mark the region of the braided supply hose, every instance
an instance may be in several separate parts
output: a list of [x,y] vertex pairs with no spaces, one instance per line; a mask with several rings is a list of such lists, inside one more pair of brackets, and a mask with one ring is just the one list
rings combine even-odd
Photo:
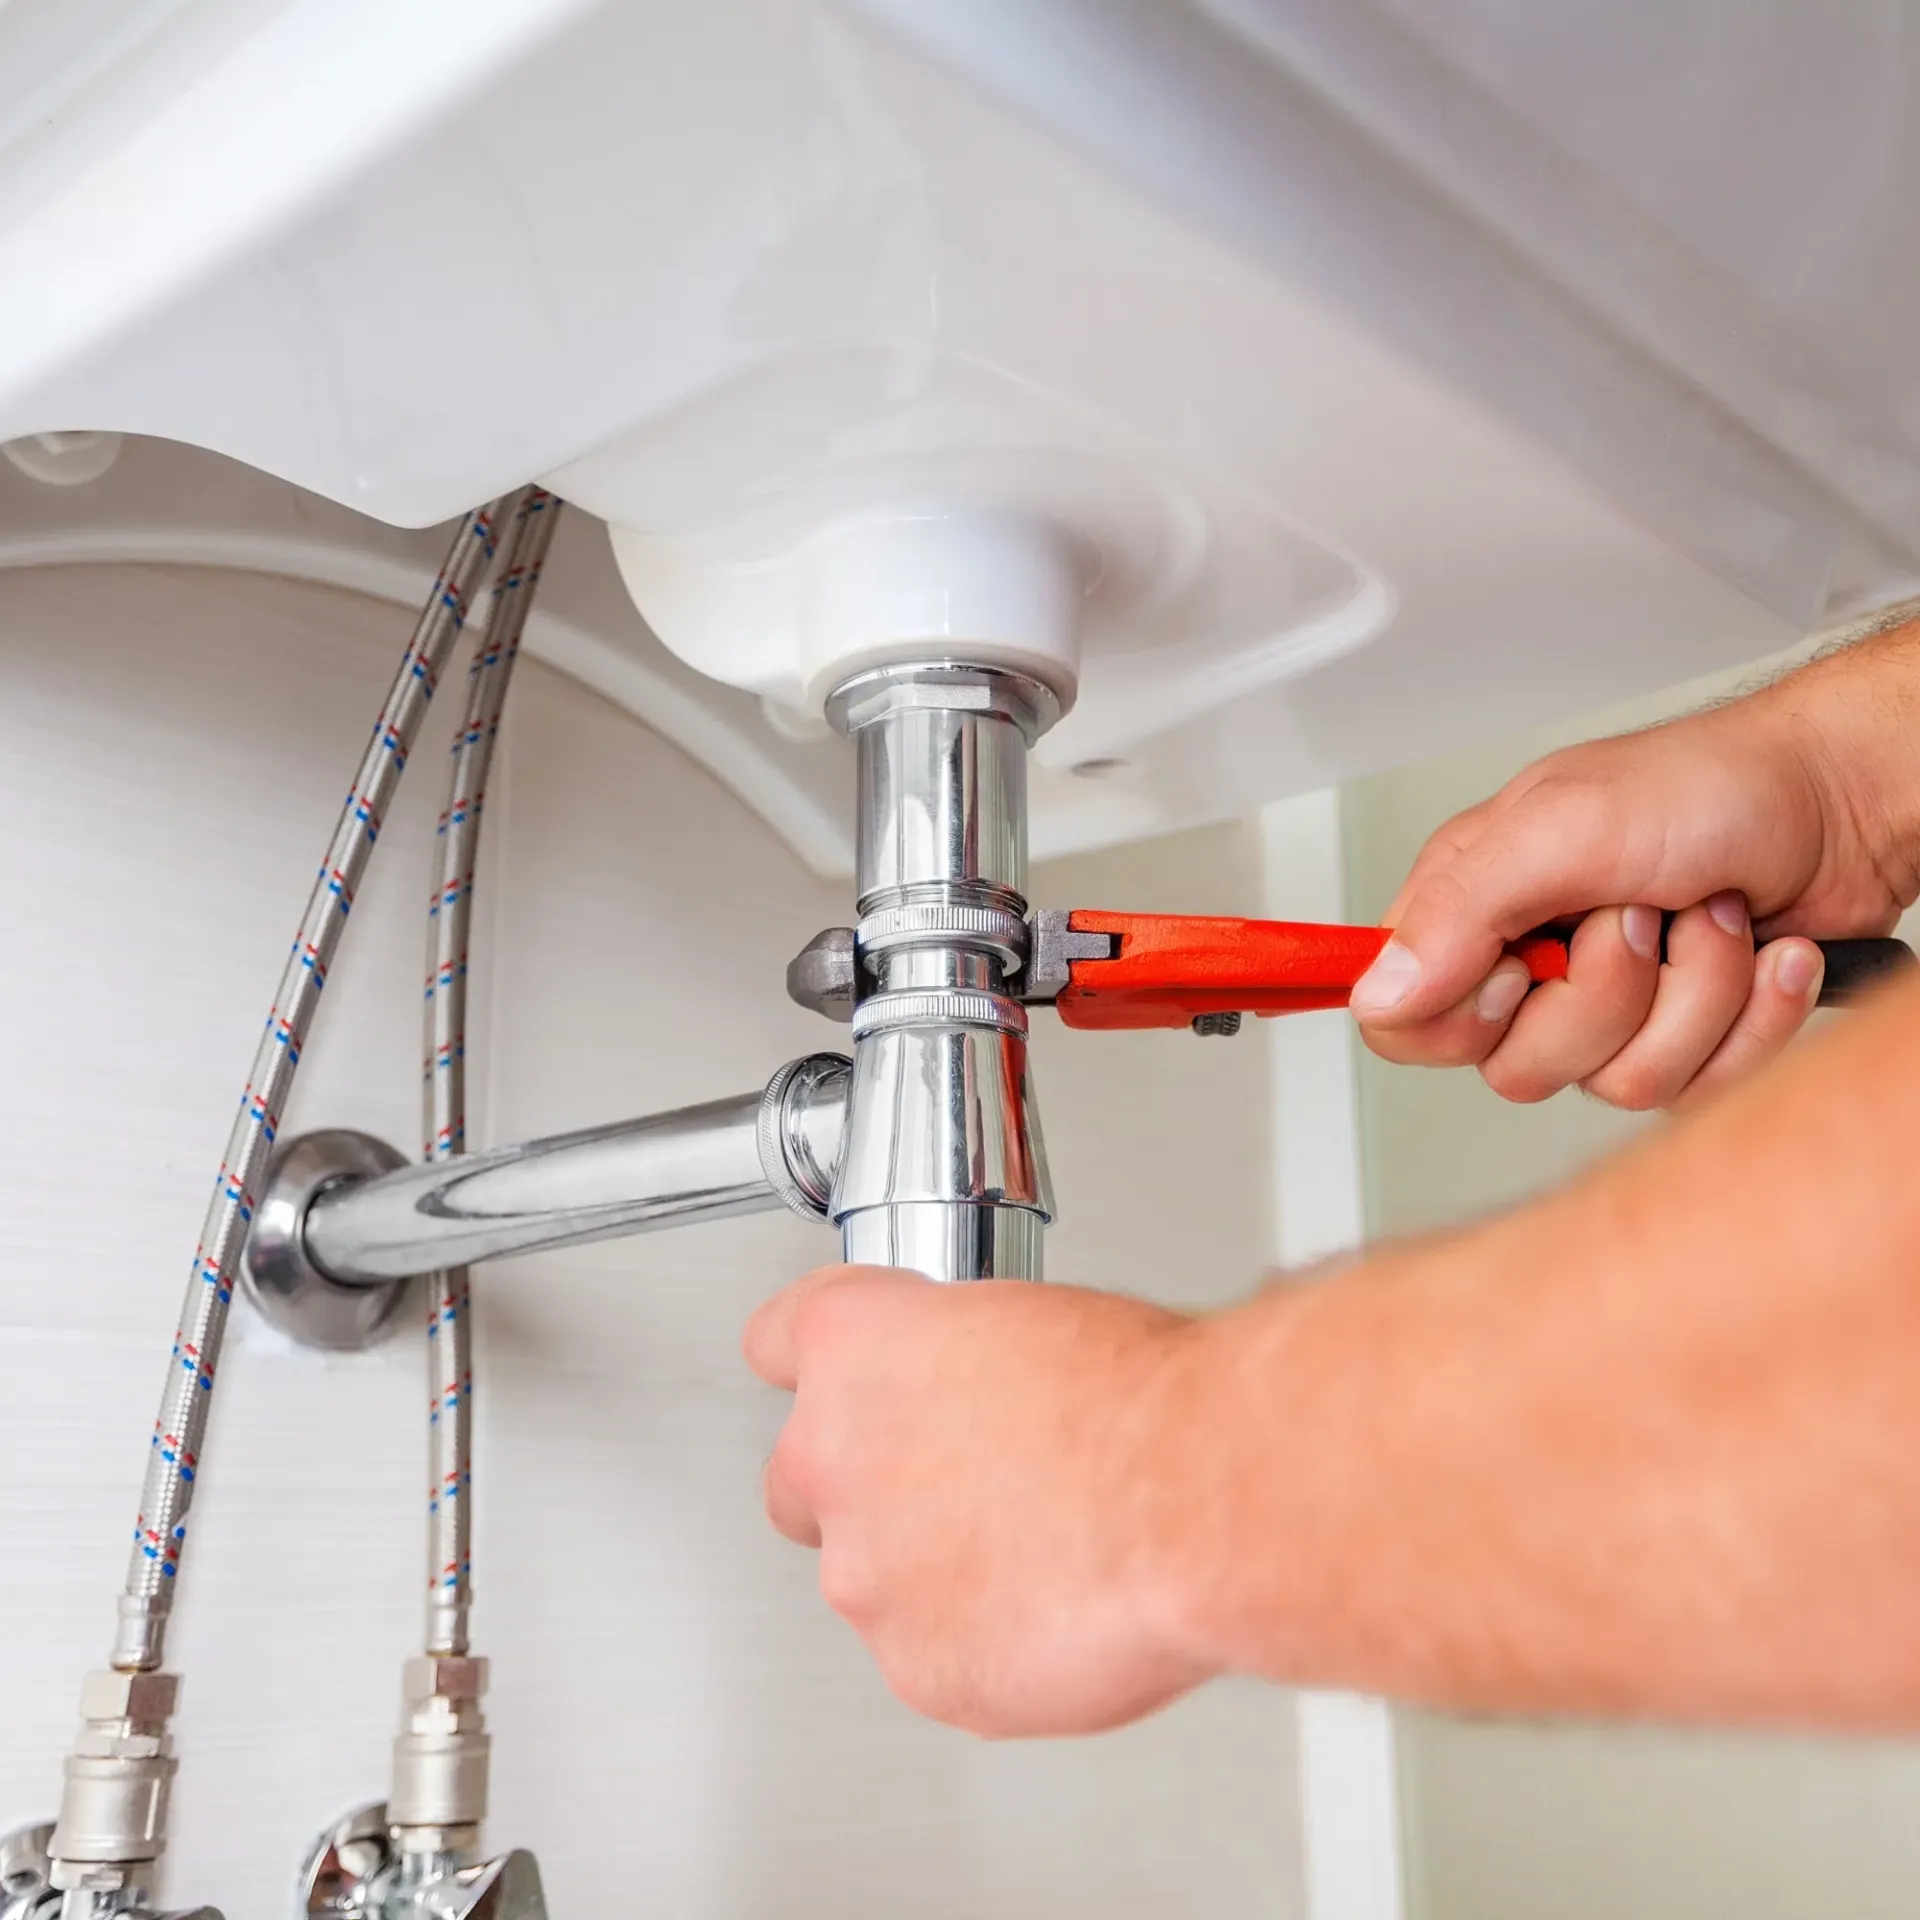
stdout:
[[136,1672],[160,1668],[227,1315],[261,1179],[314,1013],[364,870],[442,669],[466,618],[470,597],[494,559],[497,503],[464,518],[400,663],[317,876],[258,1048],[218,1176],[196,1253],[152,1441],[112,1656],[113,1667]]
[[[429,905],[429,969],[425,987],[424,1156],[429,1162],[449,1158],[466,1150],[466,1032],[471,911],[485,793],[495,742],[524,627],[562,503],[534,487],[520,497],[509,532],[484,634],[470,668],[466,712],[451,749],[447,806],[439,822],[436,875]],[[473,1408],[472,1313],[468,1271],[463,1265],[437,1273],[428,1282],[429,1448],[427,1653],[461,1655],[468,1653],[471,1597],[471,1459]]]

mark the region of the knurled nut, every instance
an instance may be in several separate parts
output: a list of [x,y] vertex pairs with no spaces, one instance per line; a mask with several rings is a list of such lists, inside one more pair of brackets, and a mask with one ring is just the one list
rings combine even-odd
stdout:
[[769,1081],[761,1102],[756,1121],[756,1144],[763,1173],[776,1196],[790,1211],[803,1218],[817,1222],[827,1218],[829,1194],[815,1195],[794,1176],[785,1149],[784,1109],[786,1097],[795,1077],[814,1056],[802,1056],[783,1065]]
[[943,708],[1006,721],[1017,726],[1029,747],[1062,716],[1062,696],[1048,684],[1014,668],[942,658],[914,662],[902,662],[864,670],[832,690],[825,703],[826,720],[839,732],[850,735],[901,710]]
[[1010,970],[1023,964],[1027,948],[1027,926],[1023,918],[1009,909],[953,903],[918,903],[874,909],[862,918],[856,931],[856,946],[863,957],[876,956],[900,947],[947,943],[979,947],[997,955]]
[[1029,1026],[1024,1008],[1009,998],[981,990],[961,988],[903,989],[875,994],[862,1001],[853,1016],[852,1035],[856,1041],[873,1035],[914,1027],[983,1027],[1024,1038]]

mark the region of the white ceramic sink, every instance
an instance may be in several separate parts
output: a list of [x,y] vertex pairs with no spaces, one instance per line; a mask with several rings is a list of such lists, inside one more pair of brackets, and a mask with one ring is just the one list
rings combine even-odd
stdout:
[[[142,12],[73,0],[0,4],[0,439],[77,428],[149,434],[219,452],[395,528],[420,527],[536,474],[603,521],[643,621],[607,614],[598,640],[679,702],[630,702],[733,780],[820,865],[841,853],[782,819],[781,790],[831,818],[845,779],[838,744],[812,738],[823,679],[882,632],[1024,650],[1079,694],[1036,769],[1035,844],[1051,852],[1241,812],[1272,797],[1764,653],[1825,621],[1907,595],[1920,557],[1920,285],[1904,235],[1920,176],[1911,38],[1815,0],[1632,6],[1112,0],[409,0],[290,0],[268,9],[186,0]],[[117,517],[75,492],[59,511],[110,547]]]

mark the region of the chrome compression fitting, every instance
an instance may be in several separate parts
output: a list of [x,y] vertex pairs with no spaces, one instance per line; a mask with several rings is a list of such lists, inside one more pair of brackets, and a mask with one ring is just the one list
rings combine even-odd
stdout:
[[82,1684],[80,1731],[66,1760],[58,1822],[21,1829],[0,1838],[0,1920],[222,1920],[215,1908],[170,1915],[156,1914],[148,1903],[148,1881],[164,1848],[167,1801],[177,1766],[167,1728],[177,1705],[179,1681],[173,1673],[105,1670],[88,1673]]
[[824,1221],[843,1151],[851,1062],[828,1052],[790,1061],[757,1093],[438,1162],[410,1163],[372,1137],[340,1129],[296,1137],[283,1144],[269,1167],[243,1265],[243,1284],[265,1317],[303,1343],[346,1349],[365,1347],[388,1331],[410,1279],[454,1265],[785,1206],[803,1217]]
[[179,1681],[172,1673],[107,1670],[87,1674],[81,1686],[81,1730],[65,1763],[60,1810],[52,1838],[52,1884],[61,1889],[121,1892],[164,1851],[166,1801],[177,1766],[167,1729],[177,1702]]
[[407,1660],[403,1674],[403,1720],[393,1748],[393,1786],[388,1805],[389,1823],[401,1853],[468,1855],[477,1847],[487,1805],[490,1738],[484,1729],[480,1703],[486,1687],[488,1662],[469,1656],[427,1655]]
[[404,1669],[401,1731],[394,1742],[391,1799],[359,1807],[324,1831],[309,1850],[300,1873],[297,1913],[316,1920],[546,1920],[547,1909],[536,1858],[520,1848],[489,1859],[475,1858],[487,1806],[488,1742],[479,1705],[487,1683],[487,1661],[469,1656],[428,1655],[410,1659]]
[[[1027,751],[1060,711],[1052,691],[1021,674],[948,661],[870,670],[844,683],[828,700],[828,718],[857,745],[858,927],[850,943],[825,935],[796,960],[789,982],[829,1011],[847,1006],[855,1047],[845,1153],[830,1203],[848,1261],[910,1267],[939,1280],[1041,1277],[1043,1231],[1055,1208],[1028,1072],[1026,1014],[1012,988],[1027,953]],[[855,962],[843,980],[841,955]]]

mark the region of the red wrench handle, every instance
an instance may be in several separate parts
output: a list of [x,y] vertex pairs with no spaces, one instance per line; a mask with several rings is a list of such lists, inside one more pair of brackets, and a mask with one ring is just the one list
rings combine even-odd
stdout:
[[[1083,1030],[1187,1026],[1198,1015],[1233,1012],[1270,1015],[1344,1006],[1351,989],[1389,937],[1386,929],[1210,917],[1126,914],[1077,909],[1068,916],[1072,931],[1108,934],[1116,946],[1111,958],[1071,961],[1068,982],[1056,1000],[1063,1023]],[[1916,955],[1899,939],[1875,937],[1818,941],[1826,963],[1819,1006],[1848,1006],[1887,982],[1916,972]],[[1535,983],[1566,977],[1569,931],[1541,929],[1511,943],[1506,951],[1524,960]]]
[[[1112,958],[1074,961],[1056,1004],[1064,1024],[1081,1029],[1185,1027],[1201,1014],[1234,1012],[1270,1015],[1345,1006],[1349,993],[1389,937],[1386,929],[1213,917],[1114,913],[1075,909],[1068,920],[1072,931],[1113,935],[1117,947]],[[1535,982],[1562,978],[1568,969],[1565,936],[1529,935],[1508,949],[1525,960]]]

